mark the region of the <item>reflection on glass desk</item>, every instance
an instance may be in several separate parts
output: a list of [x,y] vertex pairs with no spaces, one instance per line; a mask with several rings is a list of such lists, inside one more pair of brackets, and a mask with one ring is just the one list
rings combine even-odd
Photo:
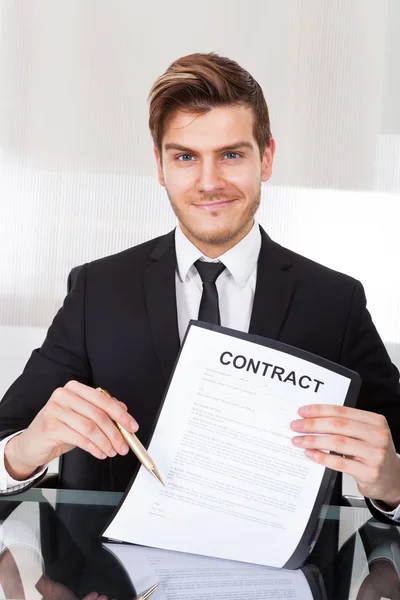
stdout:
[[99,537],[119,502],[122,494],[107,492],[81,492],[33,489],[23,494],[0,498],[0,598],[38,600],[96,600],[101,593],[101,599],[134,599],[158,581],[160,587],[152,596],[152,600],[256,600],[260,599],[339,600],[372,600],[400,598],[400,536],[398,528],[374,522],[366,508],[326,507],[322,512],[320,536],[306,564],[298,571],[279,570],[198,556],[120,544],[106,544]]

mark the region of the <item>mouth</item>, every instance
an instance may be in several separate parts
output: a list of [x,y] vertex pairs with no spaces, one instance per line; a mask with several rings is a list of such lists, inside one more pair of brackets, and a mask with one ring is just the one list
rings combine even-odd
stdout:
[[213,202],[209,202],[193,205],[197,208],[207,211],[214,211],[222,209],[232,204],[235,200],[227,200],[223,201]]

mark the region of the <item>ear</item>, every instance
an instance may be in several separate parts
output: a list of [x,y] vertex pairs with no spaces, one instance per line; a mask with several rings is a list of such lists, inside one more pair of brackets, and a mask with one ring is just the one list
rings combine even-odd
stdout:
[[263,154],[262,163],[262,176],[261,178],[263,182],[267,181],[271,177],[272,173],[272,167],[275,151],[275,140],[271,137],[269,146],[266,147]]
[[165,187],[165,181],[162,166],[161,154],[160,153],[156,147],[154,147],[154,154],[156,159],[158,175],[158,179],[161,186]]

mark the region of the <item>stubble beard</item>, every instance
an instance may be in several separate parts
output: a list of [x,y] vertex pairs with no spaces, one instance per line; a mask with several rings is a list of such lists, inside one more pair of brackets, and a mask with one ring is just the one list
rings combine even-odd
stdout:
[[253,219],[260,205],[261,197],[261,183],[259,190],[247,208],[241,219],[239,226],[235,227],[229,227],[222,230],[210,231],[202,231],[198,229],[194,229],[189,221],[185,216],[184,211],[179,208],[167,189],[166,190],[172,208],[177,218],[184,230],[188,231],[191,237],[198,242],[202,244],[213,245],[217,246],[221,245],[225,245],[236,239],[241,239],[241,234],[248,226]]

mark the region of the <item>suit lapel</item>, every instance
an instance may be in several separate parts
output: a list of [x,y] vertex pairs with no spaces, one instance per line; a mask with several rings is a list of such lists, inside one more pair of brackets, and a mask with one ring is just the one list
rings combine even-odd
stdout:
[[178,326],[176,300],[175,277],[176,268],[175,235],[174,231],[162,237],[152,252],[151,257],[154,262],[144,273],[144,289],[150,327],[153,341],[166,381],[169,380],[180,346]]
[[249,333],[263,336],[272,339],[278,339],[288,311],[294,291],[296,282],[290,258],[285,249],[271,240],[264,230],[260,226],[262,241],[257,269],[257,280]]

